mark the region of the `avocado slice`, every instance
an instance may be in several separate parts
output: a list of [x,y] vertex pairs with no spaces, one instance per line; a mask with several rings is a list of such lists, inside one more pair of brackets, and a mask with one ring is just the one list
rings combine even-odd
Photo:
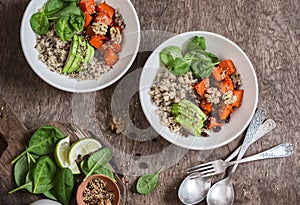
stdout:
[[75,58],[79,45],[79,41],[81,37],[80,37],[76,35],[74,35],[73,40],[70,51],[65,64],[62,72],[65,73],[69,73],[68,71],[70,68]]
[[81,38],[80,39],[77,51],[77,53],[76,53],[74,61],[73,60],[72,64],[67,72],[70,73],[78,71],[81,69],[81,66],[83,62],[83,57],[84,53],[87,48],[87,41]]
[[94,57],[95,50],[94,49],[87,41],[87,49],[85,57],[83,60],[84,63],[88,63],[91,62]]

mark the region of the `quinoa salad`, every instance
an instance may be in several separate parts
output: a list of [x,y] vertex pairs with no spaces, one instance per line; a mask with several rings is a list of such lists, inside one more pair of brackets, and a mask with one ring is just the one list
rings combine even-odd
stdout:
[[[122,49],[122,33],[126,26],[118,8],[114,8],[107,4],[103,1],[98,4],[93,0],[82,0],[77,4],[74,2],[64,2],[62,7],[54,11],[51,10],[52,0],[48,0],[42,9],[32,16],[30,20],[31,27],[36,34],[36,43],[35,48],[38,53],[38,59],[45,64],[50,71],[65,75],[78,80],[97,80],[105,73],[112,69],[114,64],[119,60],[118,54]],[[39,23],[41,19],[44,20],[44,24]]]
[[204,37],[194,36],[188,43],[185,51],[177,46],[169,46],[163,49],[160,53],[160,59],[164,65],[157,74],[150,89],[149,93],[152,103],[158,108],[155,112],[158,116],[162,125],[168,127],[170,131],[178,135],[186,136],[190,135],[197,136],[209,136],[210,131],[215,132],[219,132],[225,124],[230,122],[230,114],[241,106],[244,90],[240,88],[242,84],[242,79],[233,62],[229,59],[220,60],[217,56],[205,50],[205,41]]

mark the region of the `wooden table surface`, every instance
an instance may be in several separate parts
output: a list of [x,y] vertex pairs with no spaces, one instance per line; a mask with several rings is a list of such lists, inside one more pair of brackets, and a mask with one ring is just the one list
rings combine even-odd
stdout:
[[[62,91],[52,87],[39,78],[30,67],[23,56],[19,38],[19,32],[22,15],[27,5],[30,0],[0,0],[0,55],[1,59],[0,68],[0,94],[13,108],[28,129],[32,129],[52,121],[60,121],[74,123],[90,130],[100,137],[106,139],[116,150],[116,157],[127,180],[128,194],[127,205],[146,205],[181,204],[177,196],[177,191],[180,184],[185,175],[186,168],[197,163],[226,157],[242,142],[243,136],[220,148],[210,151],[191,151],[173,146],[155,133],[149,126],[140,106],[137,90],[131,88],[132,84],[127,79],[142,67],[150,53],[162,41],[172,35],[193,30],[201,30],[214,32],[222,35],[230,39],[243,49],[252,62],[257,75],[259,87],[259,97],[258,106],[267,109],[267,117],[276,121],[278,127],[261,140],[251,146],[246,155],[258,152],[282,142],[292,142],[300,149],[300,88],[299,84],[300,74],[299,64],[300,46],[300,0],[216,0],[212,1],[204,0],[154,0],[150,1],[132,0],[140,19],[142,37],[140,51],[134,63],[128,73],[120,80],[107,88],[94,93],[75,94]],[[235,191],[235,204],[251,205],[263,204],[300,204],[300,161],[299,150],[292,157],[278,160],[272,160],[260,161],[242,165],[238,169],[233,179]],[[144,173],[152,172],[162,165],[166,169],[161,173],[159,186],[153,193],[146,195],[137,194],[134,187],[138,176]],[[119,135],[112,133],[109,124],[112,116],[118,114],[124,118],[127,130]],[[124,91],[133,96],[129,102],[121,102],[117,100],[122,90],[118,86],[122,82],[129,87]],[[158,33],[161,38],[151,38]],[[2,200],[0,204],[6,204]]]

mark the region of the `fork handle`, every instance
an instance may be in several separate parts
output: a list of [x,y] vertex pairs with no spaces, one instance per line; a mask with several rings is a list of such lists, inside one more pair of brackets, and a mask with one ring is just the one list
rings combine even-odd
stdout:
[[229,166],[242,163],[259,160],[263,159],[280,158],[287,157],[293,154],[296,148],[293,144],[287,143],[283,143],[265,151],[249,157],[238,160],[231,162],[230,162]]

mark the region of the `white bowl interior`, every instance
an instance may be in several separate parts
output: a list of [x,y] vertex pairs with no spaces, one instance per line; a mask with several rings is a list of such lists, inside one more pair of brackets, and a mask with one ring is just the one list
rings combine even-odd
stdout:
[[[216,148],[226,144],[230,142],[240,135],[245,130],[251,119],[256,109],[258,97],[258,88],[256,75],[253,67],[250,61],[244,52],[234,43],[228,39],[220,35],[208,32],[194,31],[180,34],[169,39],[160,45],[150,56],[144,66],[140,80],[140,99],[142,107],[146,117],[153,128],[164,138],[174,144],[185,148],[199,150],[204,150]],[[207,50],[215,54],[221,59],[231,59],[235,65],[242,78],[242,84],[241,89],[244,89],[244,94],[242,104],[242,106],[234,111],[231,116],[229,123],[223,126],[221,131],[217,133],[209,132],[209,137],[199,137],[191,136],[185,137],[177,135],[169,131],[167,127],[161,125],[158,115],[155,114],[156,106],[152,104],[149,92],[155,77],[162,67],[164,67],[159,58],[159,52],[164,48],[171,45],[176,45],[182,48],[189,39],[196,35],[205,37],[206,41]]]
[[140,42],[140,29],[139,20],[135,10],[130,0],[121,0],[117,1],[111,0],[106,0],[107,3],[115,8],[118,8],[124,19],[127,28],[124,31],[122,46],[122,50],[119,54],[119,61],[114,65],[112,69],[103,75],[101,79],[97,80],[89,80],[81,81],[67,77],[67,76],[52,72],[42,62],[38,60],[38,53],[34,47],[36,42],[35,38],[35,34],[32,30],[30,24],[30,19],[31,15],[37,12],[48,0],[32,0],[28,5],[23,16],[20,32],[20,35],[22,47],[25,57],[34,72],[46,82],[55,87],[62,90],[72,92],[88,92],[100,90],[114,83],[126,73],[132,64],[137,54]]

